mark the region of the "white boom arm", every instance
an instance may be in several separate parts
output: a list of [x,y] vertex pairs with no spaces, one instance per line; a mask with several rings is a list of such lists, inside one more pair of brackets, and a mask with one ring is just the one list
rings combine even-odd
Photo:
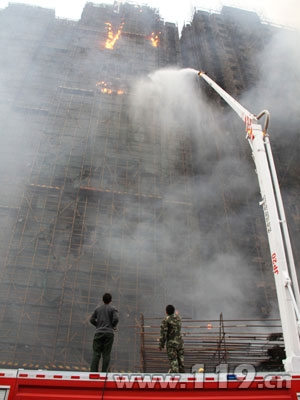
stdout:
[[[247,139],[251,147],[257,173],[262,200],[260,204],[263,208],[267,230],[279,307],[286,353],[286,358],[284,361],[285,370],[290,373],[300,373],[300,345],[299,338],[300,316],[299,310],[300,300],[299,289],[296,271],[285,214],[275,167],[268,135],[266,132],[269,120],[269,115],[268,111],[264,110],[257,116],[252,114],[242,106],[233,98],[202,71],[197,74],[204,79],[229,105],[239,116],[246,124]],[[267,116],[266,123],[263,131],[258,121],[263,115]]]

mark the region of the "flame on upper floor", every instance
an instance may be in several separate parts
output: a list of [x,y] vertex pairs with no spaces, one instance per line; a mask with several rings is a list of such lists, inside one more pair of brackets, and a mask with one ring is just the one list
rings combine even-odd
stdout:
[[124,94],[124,90],[122,89],[114,89],[110,87],[110,85],[104,81],[100,81],[102,82],[97,82],[96,85],[98,87],[100,87],[101,92],[105,94],[113,94],[122,95]]
[[156,32],[152,32],[150,38],[149,38],[153,47],[158,47],[160,42],[160,36],[161,32],[160,32],[157,34],[154,33]]
[[112,28],[112,24],[110,22],[106,22],[105,25],[106,25],[107,33],[107,38],[105,44],[105,48],[108,49],[112,50],[113,49],[116,42],[120,37],[125,23],[123,21],[119,28],[116,34],[115,35]]

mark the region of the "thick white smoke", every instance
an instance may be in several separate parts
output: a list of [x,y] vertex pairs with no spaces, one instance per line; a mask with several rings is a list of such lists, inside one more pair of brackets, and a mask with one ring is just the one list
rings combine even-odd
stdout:
[[[257,57],[256,62],[259,73],[256,85],[243,95],[242,102],[255,113],[265,108],[270,111],[271,117],[269,129],[270,139],[287,217],[297,271],[300,266],[300,253],[297,244],[299,240],[298,219],[298,196],[300,180],[300,165],[299,161],[300,141],[300,52],[299,44],[300,32],[286,30],[280,30]],[[273,305],[273,314],[278,316],[278,304],[276,299]]]
[[[261,279],[272,279],[271,267],[268,274],[267,264],[264,275],[256,271],[249,254],[243,246],[239,236],[247,235],[247,225],[259,224],[264,229],[263,215],[259,221],[255,221],[251,213],[251,207],[255,207],[259,198],[258,185],[253,166],[235,152],[235,141],[239,141],[242,134],[243,126],[238,132],[229,119],[239,118],[229,111],[227,116],[207,104],[197,85],[197,76],[195,70],[159,70],[137,83],[132,94],[132,116],[134,125],[149,126],[148,134],[152,135],[153,114],[164,146],[176,146],[178,139],[192,139],[194,148],[193,161],[197,166],[195,176],[188,181],[191,195],[199,214],[199,223],[191,233],[184,223],[176,221],[176,214],[169,213],[169,224],[163,223],[160,230],[160,243],[162,251],[167,250],[176,254],[176,262],[172,267],[174,273],[169,277],[168,299],[194,309],[197,316],[214,317],[220,312],[236,317],[259,313],[257,306],[247,294],[251,287],[255,288]],[[271,113],[271,138],[284,198],[287,203],[288,219],[291,210],[288,205],[293,204],[296,181],[299,180],[299,164],[298,160],[300,108],[300,69],[299,36],[294,32],[280,31],[257,57],[258,72],[256,85],[249,90],[240,100],[254,114],[267,107]],[[180,197],[185,187],[179,183],[166,187],[164,196],[175,199]],[[180,277],[182,268],[191,283],[184,285]],[[183,235],[188,235],[189,249],[178,251],[186,239]],[[276,300],[272,312],[277,315],[278,306]],[[210,227],[204,226],[208,221],[202,215],[209,215]],[[231,242],[231,251],[228,242],[229,235],[233,235]],[[245,154],[251,154],[245,143]],[[253,244],[253,257],[255,258],[255,245]],[[256,294],[257,302],[262,294]],[[286,159],[290,164],[286,170]],[[223,239],[227,246],[221,245]],[[181,232],[178,236],[173,232]]]
[[[180,149],[184,141],[192,143],[192,153],[195,170],[191,176],[179,177],[165,187],[162,204],[158,204],[157,208],[163,207],[164,218],[158,225],[158,241],[160,252],[173,256],[173,261],[167,266],[168,274],[166,292],[166,301],[178,304],[191,315],[199,317],[215,318],[221,311],[227,316],[241,316],[255,312],[256,305],[245,293],[254,283],[252,277],[251,265],[244,253],[244,249],[237,246],[234,238],[245,233],[247,222],[245,215],[246,200],[257,194],[257,185],[254,171],[250,169],[247,161],[243,160],[233,150],[237,135],[243,138],[243,123],[239,132],[230,130],[230,121],[216,109],[209,105],[200,89],[197,71],[190,69],[165,69],[154,72],[136,83],[131,94],[131,111],[133,128],[143,127],[149,137],[153,136],[153,128],[159,136],[166,160],[165,168],[174,168],[179,160],[169,163],[170,153],[175,151],[180,160]],[[185,214],[173,204],[182,200],[193,203],[189,217],[192,221],[184,219]],[[134,249],[134,241],[129,241],[128,246]],[[142,223],[137,228],[137,238],[139,230],[144,228]],[[148,244],[150,253],[155,250]],[[142,210],[143,215],[147,216],[147,210]]]

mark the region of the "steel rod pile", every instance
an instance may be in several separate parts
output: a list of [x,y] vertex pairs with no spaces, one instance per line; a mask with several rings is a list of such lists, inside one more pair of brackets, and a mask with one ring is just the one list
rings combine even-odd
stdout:
[[[184,341],[185,353],[185,364],[186,372],[191,372],[196,364],[204,364],[204,368],[205,372],[213,372],[218,364],[228,364],[228,371],[233,371],[240,364],[252,364],[257,370],[282,369],[282,364],[281,360],[284,353],[281,327],[279,319],[258,320],[224,320],[221,313],[219,320],[200,320],[182,319],[182,332]],[[141,358],[140,369],[144,372],[166,372],[170,369],[166,351],[160,351],[158,347],[158,340],[160,333],[160,327],[156,318],[145,318],[142,315],[140,328],[141,346]]]

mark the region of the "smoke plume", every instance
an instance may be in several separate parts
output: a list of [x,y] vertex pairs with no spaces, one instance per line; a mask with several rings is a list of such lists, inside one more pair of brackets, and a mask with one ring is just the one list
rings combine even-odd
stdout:
[[[214,318],[222,311],[228,316],[240,316],[253,313],[257,305],[244,295],[253,283],[250,260],[237,244],[238,236],[246,233],[247,218],[246,201],[258,193],[254,174],[245,161],[233,152],[236,132],[230,132],[228,117],[209,104],[200,88],[197,71],[190,69],[167,69],[157,71],[137,82],[133,89],[131,99],[131,111],[133,127],[146,126],[146,134],[151,138],[154,129],[158,132],[164,151],[165,164],[171,165],[167,153],[175,150],[180,159],[180,144],[185,141],[192,143],[192,150],[195,169],[190,171],[190,175],[181,172],[178,179],[165,187],[163,195],[164,219],[160,222],[158,243],[161,253],[172,256],[172,261],[166,265],[168,275],[166,293],[167,302],[173,302],[192,316]],[[182,210],[175,206],[176,202],[184,201],[191,204],[188,218]],[[172,168],[177,168],[177,160],[173,160]],[[147,210],[141,210],[146,219]],[[138,225],[137,230],[142,229],[142,225]],[[150,245],[149,252],[154,252]],[[155,129],[153,125],[155,116]]]
[[[165,187],[164,199],[180,199],[188,186],[191,200],[199,218],[190,232],[186,221],[182,221],[168,204],[168,219],[161,222],[159,243],[162,251],[173,254],[176,261],[169,266],[167,301],[181,304],[184,309],[192,309],[197,317],[214,317],[220,312],[233,317],[259,315],[264,308],[264,295],[257,288],[261,279],[272,280],[271,267],[268,274],[268,251],[266,247],[266,265],[263,279],[253,262],[256,252],[254,242],[252,246],[252,258],[249,252],[249,242],[247,238],[247,227],[256,223],[264,233],[263,218],[256,220],[252,211],[259,199],[257,178],[254,172],[254,166],[248,157],[241,159],[240,152],[236,151],[235,141],[239,141],[239,146],[245,147],[245,155],[252,152],[241,143],[243,127],[232,121],[236,117],[231,111],[221,112],[217,105],[210,105],[199,87],[196,71],[189,69],[181,70],[171,69],[156,71],[135,85],[132,95],[132,118],[134,126],[149,125],[147,135],[153,135],[151,122],[154,114],[161,142],[174,148],[180,141],[191,140],[193,145],[194,176],[185,179],[184,184],[176,183]],[[292,224],[290,228],[292,235],[296,234],[291,214],[295,196],[295,188],[299,179],[299,113],[300,69],[299,36],[294,32],[282,31],[276,35],[257,57],[259,67],[257,82],[240,100],[254,114],[267,107],[271,113],[271,140],[288,215]],[[265,312],[277,315],[277,302]],[[248,295],[252,289],[257,293],[255,301]]]

